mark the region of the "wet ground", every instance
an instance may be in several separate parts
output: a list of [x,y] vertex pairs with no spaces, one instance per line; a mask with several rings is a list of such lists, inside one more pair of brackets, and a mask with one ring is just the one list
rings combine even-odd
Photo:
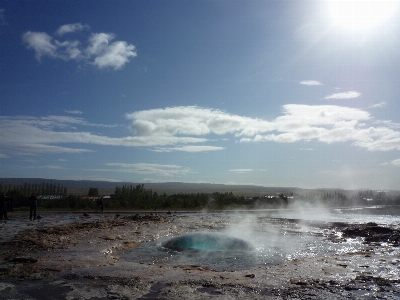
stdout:
[[[215,299],[400,299],[400,240],[398,218],[375,218],[378,222],[371,222],[371,218],[365,217],[368,222],[349,222],[347,218],[297,218],[293,215],[267,212],[231,212],[229,213],[146,214],[126,213],[117,215],[113,213],[83,215],[83,213],[43,214],[40,220],[28,221],[25,215],[10,214],[11,220],[0,224],[0,299]],[[172,237],[193,232],[216,232],[239,238],[253,245],[255,252],[234,252],[172,251],[163,247],[163,243]]]

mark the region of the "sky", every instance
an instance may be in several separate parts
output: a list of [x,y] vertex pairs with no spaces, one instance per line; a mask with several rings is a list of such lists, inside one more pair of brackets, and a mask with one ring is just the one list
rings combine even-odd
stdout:
[[400,36],[399,1],[196,0],[42,1],[0,1],[0,177],[28,177],[54,179],[125,181],[134,183],[167,182],[215,183],[308,188],[326,188],[400,190]]

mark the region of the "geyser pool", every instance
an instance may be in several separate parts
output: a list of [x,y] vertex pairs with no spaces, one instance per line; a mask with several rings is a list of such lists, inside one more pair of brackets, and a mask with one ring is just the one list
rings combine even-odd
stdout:
[[229,236],[225,234],[212,232],[197,232],[195,233],[190,233],[175,237],[165,242],[163,245],[166,248],[178,251],[190,250],[207,251],[252,251],[254,250],[253,246],[249,243],[241,239]]
[[[152,241],[144,242],[137,247],[130,249],[121,257],[121,261],[139,262],[143,264],[159,264],[160,266],[195,265],[205,266],[217,271],[251,269],[251,268],[277,264],[287,261],[309,257],[328,255],[334,253],[357,251],[363,246],[359,242],[337,243],[332,242],[328,239],[330,232],[326,230],[326,223],[314,222],[306,225],[293,219],[279,218],[267,211],[261,211],[254,214],[255,218],[247,218],[248,214],[228,213],[217,213],[181,215],[170,224],[168,230],[159,230],[158,237]],[[235,236],[241,243],[214,244],[207,242],[200,244],[196,243],[197,249],[185,243],[193,243],[188,237],[194,234],[206,233],[206,241],[213,241],[213,237],[217,238],[217,241],[224,240],[236,241]],[[329,221],[341,221],[337,216],[343,217],[343,214],[335,214]],[[172,231],[176,234],[183,233],[171,238]],[[244,250],[251,246],[250,251]],[[138,228],[135,227],[135,236]],[[189,229],[193,233],[187,233]]]

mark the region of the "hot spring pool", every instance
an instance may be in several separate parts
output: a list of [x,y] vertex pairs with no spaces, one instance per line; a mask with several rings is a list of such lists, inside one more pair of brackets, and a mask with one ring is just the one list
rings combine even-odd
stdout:
[[163,247],[169,249],[178,251],[193,250],[210,252],[217,251],[229,252],[234,251],[255,251],[254,247],[250,243],[238,238],[232,237],[228,235],[222,233],[208,232],[196,232],[178,236],[170,239],[163,243]]
[[294,231],[278,232],[262,232],[248,240],[233,237],[223,232],[194,232],[173,237],[163,237],[151,242],[144,243],[124,254],[122,258],[123,260],[163,266],[190,265],[205,266],[217,271],[245,270],[261,266],[280,264],[285,261],[333,253],[353,251],[361,247],[360,243],[348,243],[335,244],[328,241],[320,235],[304,234]]
[[[352,222],[356,223],[374,220],[382,224],[398,224],[399,217],[375,215],[358,215],[354,216],[333,210],[323,215],[309,209],[302,219],[291,219],[295,217],[295,211],[268,211],[233,213],[182,214],[178,229],[173,234],[166,231],[160,232],[159,238],[153,241],[143,243],[139,246],[129,250],[120,258],[124,260],[149,264],[157,264],[165,266],[174,266],[182,264],[206,266],[217,271],[230,270],[238,270],[277,264],[287,261],[308,257],[325,256],[341,253],[357,252],[364,247],[361,240],[350,240],[346,242],[334,243],[327,237],[334,233],[325,228],[326,222]],[[316,221],[308,222],[306,220],[313,220],[317,217]],[[177,224],[170,223],[171,228]]]

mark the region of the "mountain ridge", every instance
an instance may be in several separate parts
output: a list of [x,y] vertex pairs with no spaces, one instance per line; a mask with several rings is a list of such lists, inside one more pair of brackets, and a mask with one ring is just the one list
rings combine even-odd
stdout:
[[[352,192],[360,190],[369,190],[367,189],[360,189],[348,190],[340,188],[312,188],[284,187],[274,186],[268,187],[266,186],[239,184],[203,183],[169,182],[158,182],[160,183],[142,182],[108,181],[102,180],[66,180],[42,178],[0,178],[0,183],[7,185],[13,185],[20,186],[24,184],[39,184],[48,183],[59,184],[68,189],[68,193],[77,194],[86,194],[89,188],[98,188],[100,194],[112,194],[117,186],[130,185],[134,186],[143,184],[146,189],[150,189],[158,193],[174,194],[175,193],[193,193],[202,192],[206,193],[219,192],[231,192],[238,195],[259,196],[264,194],[285,193],[300,193],[316,191],[343,191]],[[400,192],[393,190],[389,192]]]
[[122,182],[87,180],[64,180],[40,178],[0,178],[0,183],[8,185],[13,185],[20,186],[26,183],[29,184],[37,184],[48,183],[59,184],[67,188],[69,192],[84,193],[90,188],[98,188],[100,193],[112,193],[117,186],[130,185],[134,186],[143,184],[146,189],[151,189],[156,192],[169,194],[183,192],[188,193],[205,192],[209,193],[216,192],[231,192],[241,194],[252,194],[257,195],[265,193],[279,193],[291,192],[304,189],[293,187],[267,187],[255,185],[240,185],[212,183],[196,183],[174,182],[147,183],[145,182]]

